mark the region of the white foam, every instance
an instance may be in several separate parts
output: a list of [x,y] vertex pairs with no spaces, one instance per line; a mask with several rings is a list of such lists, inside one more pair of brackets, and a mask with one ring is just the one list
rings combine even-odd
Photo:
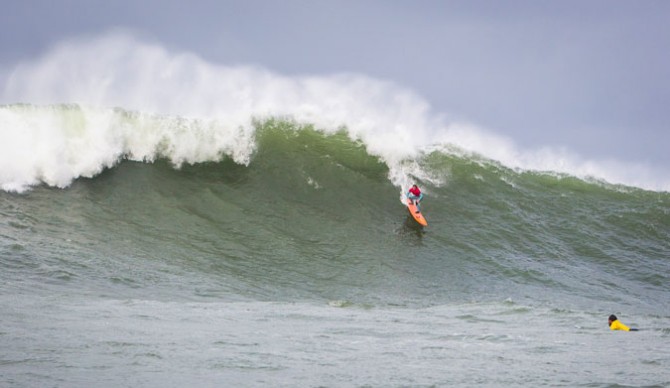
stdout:
[[[407,161],[437,144],[452,144],[497,160],[512,167],[556,171],[580,175],[593,175],[614,182],[661,190],[670,190],[670,176],[660,176],[647,166],[583,160],[562,150],[519,151],[511,141],[468,124],[448,123],[443,116],[435,113],[424,99],[412,92],[392,83],[354,74],[301,77],[290,77],[252,66],[232,67],[209,63],[192,54],[171,52],[158,45],[140,42],[130,33],[115,32],[91,39],[79,39],[60,43],[41,58],[17,64],[6,76],[1,97],[4,104],[28,103],[32,105],[79,104],[81,113],[73,113],[77,126],[43,109],[36,114],[17,113],[15,107],[0,109],[0,184],[3,190],[21,190],[41,182],[60,187],[66,186],[77,177],[94,175],[125,157],[137,160],[152,160],[159,156],[167,157],[176,164],[216,160],[226,154],[239,163],[248,163],[253,150],[253,119],[277,116],[311,124],[328,133],[346,127],[352,139],[363,141],[370,153],[381,157],[391,169],[389,179],[404,190],[414,178],[422,178],[421,170]],[[118,119],[112,107],[138,112],[134,125]]]

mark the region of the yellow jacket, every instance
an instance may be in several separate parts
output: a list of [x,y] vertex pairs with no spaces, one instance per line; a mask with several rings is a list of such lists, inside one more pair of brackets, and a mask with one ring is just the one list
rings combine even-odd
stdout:
[[611,323],[610,328],[612,330],[617,330],[630,331],[630,328],[627,326],[623,324],[618,320],[616,320]]

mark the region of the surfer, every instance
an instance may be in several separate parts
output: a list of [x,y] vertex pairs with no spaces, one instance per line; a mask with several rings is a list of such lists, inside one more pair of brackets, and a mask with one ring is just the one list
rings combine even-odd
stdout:
[[407,194],[407,197],[411,200],[412,200],[413,204],[417,206],[417,210],[420,211],[420,206],[419,204],[423,197],[423,195],[421,191],[415,183],[409,190]]
[[611,330],[635,331],[639,330],[634,328],[629,328],[629,327],[620,322],[616,316],[612,314],[612,315],[609,316],[608,321],[609,326]]

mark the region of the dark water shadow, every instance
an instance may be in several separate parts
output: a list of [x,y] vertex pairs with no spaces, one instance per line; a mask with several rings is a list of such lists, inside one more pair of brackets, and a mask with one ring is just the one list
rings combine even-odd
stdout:
[[424,237],[426,233],[425,227],[417,223],[411,215],[407,215],[403,222],[396,228],[396,233],[406,244],[415,245],[421,245]]

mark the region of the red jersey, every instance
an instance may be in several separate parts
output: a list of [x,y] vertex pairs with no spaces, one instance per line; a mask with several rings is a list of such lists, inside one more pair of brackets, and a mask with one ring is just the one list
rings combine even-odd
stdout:
[[421,194],[421,192],[419,188],[417,187],[411,187],[409,190],[409,192],[415,196],[419,197]]

